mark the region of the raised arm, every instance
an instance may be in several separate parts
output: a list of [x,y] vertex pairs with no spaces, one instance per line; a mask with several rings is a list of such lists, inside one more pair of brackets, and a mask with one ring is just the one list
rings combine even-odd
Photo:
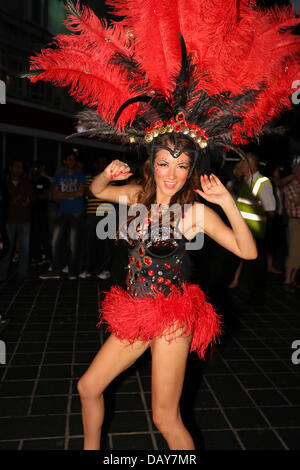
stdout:
[[130,184],[119,186],[110,185],[110,182],[115,181],[120,181],[125,180],[130,177],[133,173],[130,173],[130,167],[126,164],[118,160],[114,160],[105,168],[103,172],[96,176],[92,182],[89,188],[92,194],[97,198],[116,203],[119,203],[119,198],[123,196],[127,197],[129,205],[136,203],[137,195],[142,188],[138,185],[134,184]]
[[222,246],[241,258],[250,260],[257,258],[257,250],[254,238],[248,226],[241,215],[230,193],[216,176],[211,174],[209,178],[206,174],[200,178],[202,190],[194,190],[205,199],[210,202],[220,205],[230,222],[231,228],[227,226],[213,210],[206,206],[204,208],[204,232]]

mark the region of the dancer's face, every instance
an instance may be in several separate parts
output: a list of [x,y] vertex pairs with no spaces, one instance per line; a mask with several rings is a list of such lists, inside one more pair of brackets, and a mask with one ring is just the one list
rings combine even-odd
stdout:
[[[189,172],[191,163],[190,158],[187,154],[183,153],[177,158],[173,157],[167,149],[159,149],[156,154],[154,162],[154,176],[156,184],[157,198],[157,202],[168,204],[173,196],[183,187],[186,182]],[[169,144],[170,148],[175,148],[170,144]]]

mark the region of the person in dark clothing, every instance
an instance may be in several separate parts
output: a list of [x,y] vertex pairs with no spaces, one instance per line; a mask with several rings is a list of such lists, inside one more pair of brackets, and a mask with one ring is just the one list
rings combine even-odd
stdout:
[[252,178],[248,166],[245,161],[240,161],[238,167],[244,176],[244,180],[239,192],[237,202],[237,206],[250,229],[255,239],[258,252],[258,256],[256,259],[243,261],[243,276],[247,284],[248,296],[247,301],[253,305],[264,305],[267,282],[267,245],[270,231],[271,223],[275,213],[276,203],[270,179],[259,172],[259,156],[253,152],[247,152],[247,157],[251,168]]
[[[6,230],[6,226],[7,212],[9,204],[10,197],[8,192],[5,186],[0,179],[0,260],[7,254],[9,247],[9,242]],[[0,313],[0,333],[7,327],[10,320]]]
[[[81,278],[86,278],[96,274],[101,279],[108,279],[111,275],[111,269],[112,255],[114,247],[114,241],[108,238],[102,240],[98,238],[96,231],[97,225],[106,215],[111,213],[111,203],[96,198],[90,192],[89,187],[94,177],[100,173],[108,165],[105,157],[99,156],[95,162],[93,170],[91,173],[86,175],[86,191],[85,224],[85,250],[83,254]],[[99,211],[104,215],[97,215],[97,211]]]
[[23,164],[21,160],[15,159],[10,167],[10,174],[4,183],[10,196],[10,202],[8,208],[7,222],[6,227],[9,244],[9,248],[7,253],[2,259],[0,263],[0,280],[6,280],[10,265],[11,258],[15,244],[16,238],[18,239],[20,252],[18,271],[18,279],[22,280],[26,278],[28,274],[29,262],[30,232],[30,216],[32,203],[36,200],[33,188],[30,182],[26,181],[23,177]]
[[6,224],[8,209],[10,201],[10,196],[8,191],[5,185],[1,179],[0,182],[0,260],[8,253],[9,242],[6,229]]
[[287,216],[285,212],[284,201],[282,187],[285,184],[289,182],[293,179],[293,175],[288,175],[287,177],[281,178],[280,166],[268,166],[266,175],[270,178],[273,189],[276,204],[274,217],[271,219],[269,228],[267,242],[268,272],[275,274],[280,274],[283,272],[284,266],[288,253],[287,228]]
[[31,255],[34,260],[38,262],[42,262],[43,258],[47,260],[51,260],[51,253],[49,229],[48,216],[48,197],[50,186],[50,180],[44,176],[41,175],[41,165],[35,161],[31,168],[31,183],[34,189],[36,197],[36,201],[32,208],[31,241]]

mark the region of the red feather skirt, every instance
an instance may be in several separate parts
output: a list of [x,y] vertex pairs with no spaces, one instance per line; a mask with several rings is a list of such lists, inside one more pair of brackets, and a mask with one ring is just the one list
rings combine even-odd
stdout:
[[104,323],[108,324],[106,330],[112,333],[121,340],[126,340],[131,344],[137,340],[146,342],[155,338],[160,338],[164,336],[167,341],[171,341],[183,335],[187,336],[192,335],[192,339],[189,352],[195,351],[201,360],[205,360],[205,352],[210,344],[216,342],[222,331],[221,324],[221,318],[215,311],[212,305],[207,301],[204,293],[198,285],[183,283],[181,289],[175,288],[167,296],[158,291],[154,293],[133,298],[127,291],[120,287],[112,287],[100,304],[100,320],[97,326],[99,327]]

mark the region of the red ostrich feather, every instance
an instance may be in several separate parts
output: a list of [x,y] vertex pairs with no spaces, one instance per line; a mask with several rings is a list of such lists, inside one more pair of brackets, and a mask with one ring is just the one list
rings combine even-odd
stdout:
[[[254,1],[242,0],[178,0],[108,0],[108,4],[113,6],[116,14],[126,18],[110,27],[102,21],[87,7],[70,7],[71,14],[65,22],[72,34],[58,36],[55,40],[58,49],[43,49],[40,54],[31,60],[31,69],[43,71],[30,79],[34,81],[42,79],[60,86],[71,85],[70,93],[78,100],[96,109],[107,123],[113,124],[113,118],[122,103],[137,96],[141,91],[148,96],[155,93],[172,101],[174,82],[181,68],[181,47],[178,33],[183,36],[189,58],[196,67],[197,82],[192,83],[196,92],[204,89],[209,96],[219,95],[225,92],[231,97],[242,95],[250,89],[256,94],[256,99],[237,112],[243,118],[243,122],[233,126],[233,140],[235,144],[243,144],[260,133],[266,124],[291,107],[292,83],[299,77],[299,37],[288,28],[297,26],[299,22],[292,7],[263,10],[257,8]],[[134,103],[124,109],[118,121],[118,128],[122,129],[133,122],[137,115],[142,115],[147,107],[143,104]],[[123,57],[123,64],[112,62],[116,56]]]
[[[132,47],[123,27],[119,25],[114,25],[109,28],[103,19],[102,23],[88,7],[83,7],[80,11],[77,3],[79,15],[70,14],[65,23],[67,27],[74,34],[64,35],[58,35],[55,39],[53,44],[56,48],[45,48],[36,56],[30,58],[30,71],[43,71],[35,76],[30,77],[32,83],[41,80],[51,82],[58,86],[70,86],[70,93],[76,100],[97,110],[105,121],[112,123],[114,117],[121,103],[135,96],[136,92],[128,87],[126,73],[119,68],[108,63],[115,53],[132,53]],[[124,128],[127,123],[132,121],[139,105],[134,104],[123,113],[118,123],[119,128]]]

